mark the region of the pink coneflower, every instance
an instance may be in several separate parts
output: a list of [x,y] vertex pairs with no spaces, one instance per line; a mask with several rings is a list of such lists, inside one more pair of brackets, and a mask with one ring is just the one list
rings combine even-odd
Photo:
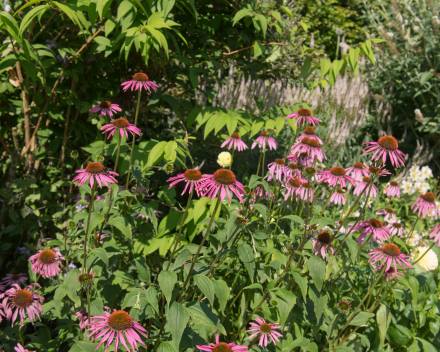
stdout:
[[[23,323],[26,318],[26,314],[32,324],[37,317],[40,321],[40,315],[43,311],[41,305],[44,301],[44,298],[36,293],[33,286],[40,288],[40,284],[34,283],[22,289],[18,284],[13,284],[12,287],[0,295],[0,300],[3,299],[1,303],[2,307],[7,319],[12,321],[11,327],[17,318],[18,314],[20,317],[20,328],[22,327]],[[13,312],[14,308],[16,312]]]
[[224,142],[222,143],[221,148],[222,148],[226,146],[228,147],[228,151],[232,147],[236,150],[241,152],[242,151],[248,149],[248,147],[245,142],[242,141],[240,137],[240,134],[236,132],[232,133],[230,138],[229,138]]
[[384,217],[384,221],[392,222],[396,222],[397,220],[396,214],[394,213],[393,209],[389,208],[384,208],[376,211],[376,215],[383,215]]
[[303,182],[297,194],[299,195],[300,199],[304,201],[308,201],[312,202],[313,200],[313,191],[312,184],[308,182]]
[[219,334],[217,334],[216,337],[215,342],[217,343],[211,343],[208,345],[196,345],[197,348],[202,351],[211,352],[232,352],[230,351],[239,352],[248,352],[248,347],[246,346],[238,345],[231,343],[220,342],[219,339]]
[[337,188],[331,196],[330,201],[330,203],[335,203],[333,204],[338,205],[342,204],[345,205],[346,201],[345,194],[344,196],[345,191],[343,189]]
[[155,82],[150,81],[147,75],[143,73],[137,73],[133,76],[132,80],[128,81],[122,83],[121,86],[123,86],[123,90],[124,92],[130,88],[131,88],[131,91],[136,90],[134,91],[145,89],[149,91],[147,92],[151,92],[150,88],[155,91],[157,91],[158,86]]
[[284,199],[286,200],[290,197],[292,201],[293,199],[294,195],[296,200],[298,197],[298,193],[300,190],[302,186],[301,181],[299,178],[295,177],[296,178],[291,178],[285,183],[286,191],[287,189]]
[[426,193],[421,195],[411,207],[411,208],[415,214],[418,210],[418,214],[419,218],[422,214],[422,218],[425,219],[427,214],[429,210],[430,211],[430,215],[433,219],[437,219],[440,214],[440,210],[436,204],[435,201],[435,197],[433,193],[432,192],[428,192]]
[[402,254],[398,246],[392,243],[388,243],[381,248],[375,250],[367,254],[372,255],[372,256],[369,260],[370,264],[374,264],[381,260],[383,260],[379,268],[382,268],[386,263],[386,267],[385,271],[388,271],[391,267],[392,263],[396,269],[398,263],[406,273],[405,264],[409,268],[413,268],[412,264],[405,258],[409,258],[411,256]]
[[101,115],[102,117],[107,115],[111,118],[113,116],[113,112],[115,114],[122,111],[118,104],[113,104],[107,101],[104,101],[97,105],[88,111],[91,113],[95,113],[101,111]]
[[80,330],[84,330],[87,328],[88,322],[88,314],[86,310],[87,309],[80,309],[75,315],[78,320],[79,318],[79,324]]
[[307,144],[309,147],[308,154],[310,158],[315,159],[315,158],[318,159],[321,163],[323,160],[324,159],[328,159],[322,150],[321,146],[318,141],[314,140],[315,139],[310,139]]
[[282,181],[286,175],[286,172],[285,159],[275,159],[275,161],[267,165],[270,173],[270,177],[269,181],[273,178],[274,178],[279,181]]
[[396,167],[404,166],[404,158],[405,154],[397,149],[398,147],[398,142],[394,137],[390,136],[382,136],[378,142],[370,142],[362,143],[369,145],[362,150],[366,151],[362,155],[375,151],[371,159],[372,160],[377,161],[382,157],[383,166],[386,162],[386,158],[387,154],[389,155],[392,165]]
[[[384,275],[386,279],[387,282],[391,282],[393,279],[397,282],[399,281],[397,277],[397,275],[403,276],[403,274],[397,270],[396,269],[395,267],[391,266],[389,269],[384,271]],[[379,267],[374,270],[375,271],[381,271],[381,268]]]
[[297,153],[301,153],[304,152],[308,154],[309,149],[308,142],[311,140],[307,137],[304,137],[291,147],[291,154],[295,156],[296,158],[298,157]]
[[315,134],[315,129],[311,126],[307,126],[305,129],[303,134],[299,136],[298,140],[301,140],[306,137],[310,139],[314,139],[320,143],[318,144],[323,144],[322,140]]
[[326,252],[327,248],[330,249],[331,253],[334,254],[334,250],[330,244],[331,240],[331,238],[330,234],[326,231],[321,231],[317,236],[317,238],[311,238],[315,255],[319,255],[320,254],[325,260],[326,256]]
[[297,113],[294,113],[287,116],[286,119],[290,119],[297,118],[296,123],[295,121],[295,126],[300,122],[302,121],[303,126],[304,125],[306,121],[314,126],[319,124],[321,120],[317,118],[312,116],[312,114],[310,110],[304,108],[300,108]]
[[19,342],[15,348],[14,346],[14,351],[19,352],[37,352],[35,351],[31,351],[27,349],[25,349]]
[[111,237],[111,235],[103,233],[102,234],[98,233],[94,236],[94,238],[96,243],[98,243],[99,242],[101,246],[104,244],[103,239],[106,238]]
[[372,174],[378,176],[386,176],[391,174],[387,169],[386,171],[385,166],[381,166],[381,167],[373,165],[369,165],[371,166],[365,167],[365,171],[366,171],[370,174]]
[[36,274],[40,274],[44,278],[49,278],[58,275],[61,271],[60,267],[61,263],[64,259],[60,252],[50,249],[43,249],[45,250],[40,250],[34,255],[28,259],[33,263],[31,268]]
[[361,181],[363,177],[369,176],[369,174],[364,165],[362,162],[356,162],[353,167],[350,167],[346,169],[347,176],[348,175],[352,174],[350,175],[357,181]]
[[401,196],[401,192],[400,190],[399,183],[394,181],[392,181],[385,187],[386,195],[389,197],[396,197],[400,198]]
[[289,163],[291,164],[287,165],[285,172],[286,178],[293,177],[291,178],[299,177],[297,178],[301,177],[301,175],[298,169],[298,165],[294,163]]
[[90,185],[92,188],[96,180],[101,188],[103,183],[105,186],[110,187],[108,183],[117,183],[117,181],[112,175],[116,176],[120,175],[118,173],[111,171],[107,171],[101,163],[97,162],[90,162],[85,169],[76,170],[75,172],[79,174],[71,182],[78,181],[75,186],[81,186],[89,180]]
[[244,187],[241,183],[236,180],[236,176],[232,171],[225,169],[219,169],[212,175],[203,175],[200,181],[204,183],[196,188],[201,191],[202,196],[206,196],[210,199],[214,199],[218,197],[218,193],[220,192],[220,198],[222,202],[227,195],[229,202],[231,202],[231,196],[230,191],[234,193],[241,202],[243,202],[242,194],[246,194]]
[[176,175],[178,176],[170,177],[167,181],[167,182],[171,182],[169,186],[169,190],[170,189],[180,182],[186,182],[185,187],[181,195],[185,193],[189,185],[189,192],[190,194],[193,190],[195,188],[197,195],[200,196],[199,191],[197,187],[202,183],[203,183],[202,179],[203,175],[202,174],[199,170],[193,169],[188,169],[183,173]]
[[277,148],[277,142],[273,137],[269,136],[267,132],[266,131],[262,131],[260,136],[253,143],[250,149],[254,149],[258,144],[259,148],[266,149],[266,141],[270,150],[276,150]]
[[5,278],[1,282],[8,286],[9,286],[13,284],[19,284],[27,281],[28,279],[26,275],[21,273],[19,274],[6,274]]
[[263,186],[259,185],[261,186],[256,187],[255,192],[254,191],[255,196],[262,197],[267,198],[265,199],[269,199],[272,197],[273,200],[275,200],[275,194],[271,193],[269,193],[265,190]]
[[[382,243],[391,237],[391,233],[389,229],[383,225],[382,221],[375,219],[370,219],[369,221],[365,221],[361,222],[354,227],[352,231],[356,231],[362,229],[361,233],[358,240],[358,246],[362,245],[368,235],[372,233],[375,240]],[[373,237],[371,240],[371,244],[373,244]]]
[[392,236],[396,235],[401,238],[402,237],[405,230],[402,225],[398,222],[390,222],[387,226],[387,228],[389,228]]
[[272,323],[268,323],[262,318],[255,318],[256,323],[250,322],[251,328],[246,331],[254,333],[248,337],[251,339],[257,335],[261,334],[259,342],[259,346],[263,345],[266,347],[268,343],[268,335],[275,345],[276,343],[275,341],[279,342],[278,337],[282,337],[284,336],[275,330],[282,328],[279,324]]
[[434,227],[431,231],[430,235],[429,236],[430,238],[434,238],[434,242],[437,242],[437,245],[440,246],[440,224],[438,224],[434,226]]
[[[6,287],[6,286],[1,283],[0,284],[0,293],[3,292]],[[2,314],[2,312],[0,309],[0,323],[2,320],[2,316],[1,318]]]
[[363,177],[362,181],[359,182],[355,188],[353,192],[354,195],[358,196],[363,192],[365,188],[367,188],[363,194],[362,197],[367,197],[369,191],[370,197],[371,198],[375,198],[377,195],[378,191],[377,187],[373,184],[371,184],[371,190],[369,185],[371,180],[370,177]]
[[135,134],[139,135],[141,134],[141,130],[132,124],[129,123],[127,119],[121,118],[120,118],[110,122],[110,123],[101,127],[102,134],[103,133],[105,133],[110,132],[107,138],[108,139],[112,137],[115,132],[119,130],[119,131],[121,138],[124,138],[124,134],[127,139],[128,137],[128,132],[130,132],[132,136],[133,135]]
[[[131,318],[130,314],[122,310],[114,310],[113,313],[105,312],[103,315],[91,317],[91,321],[87,330],[91,332],[88,337],[96,335],[92,341],[101,338],[101,339],[96,349],[98,349],[101,345],[107,341],[106,351],[108,350],[114,339],[115,339],[115,351],[117,351],[120,342],[129,352],[132,350],[134,351],[138,350],[137,342],[145,346],[140,337],[139,334],[147,338],[146,331],[142,326]],[[130,345],[131,349],[127,346],[127,342]]]
[[338,182],[341,187],[346,187],[346,181],[350,182],[351,184],[356,185],[355,180],[346,174],[346,170],[341,167],[337,166],[329,170],[322,171],[317,174],[321,176],[321,178],[317,181],[320,182],[324,182],[322,181],[328,182],[328,185],[331,186],[335,187],[336,186]]

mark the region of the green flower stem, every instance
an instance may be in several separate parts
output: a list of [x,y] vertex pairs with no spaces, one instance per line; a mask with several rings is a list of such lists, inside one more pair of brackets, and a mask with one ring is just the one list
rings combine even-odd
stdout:
[[335,189],[335,186],[334,188],[333,186],[332,191],[329,196],[320,214],[320,218],[322,216],[325,210],[328,205],[332,195],[334,193]]
[[217,261],[221,254],[224,250],[228,244],[234,237],[234,236],[238,236],[240,227],[237,227],[233,233],[230,237],[225,243],[220,250],[217,255],[213,262],[209,264],[211,267],[209,271],[206,275],[207,276],[209,276],[212,271],[214,267],[214,265]]
[[[103,155],[103,151],[106,144],[107,138],[107,136],[108,132],[106,132],[104,136],[103,144],[100,155],[102,156]],[[105,124],[107,124],[107,115],[105,115]]]
[[86,291],[87,298],[88,310],[88,324],[90,324],[91,320],[90,322],[91,316],[91,310],[90,295],[90,291],[88,288]]
[[180,241],[180,239],[184,222],[190,206],[194,189],[190,192],[186,208],[181,221],[178,235],[176,243],[172,251],[166,270],[168,271],[169,268],[172,260],[174,256],[175,251]]
[[268,214],[265,225],[265,231],[267,230],[268,224],[271,220],[272,213],[273,209],[272,206],[275,206],[277,200],[281,191],[281,186],[280,186],[275,196],[276,197],[271,197],[270,206],[269,204]]
[[183,285],[178,297],[176,301],[179,302],[180,299],[190,278],[196,262],[204,243],[207,238],[209,234],[216,215],[218,209],[221,203],[220,195],[218,195],[217,199],[212,216],[205,234],[199,246],[195,256],[193,259],[192,264],[187,277]]
[[339,318],[341,313],[339,312],[336,317],[333,324],[330,332],[326,342],[321,351],[322,352],[324,351],[328,343],[331,338],[333,332],[337,322]]
[[436,243],[433,240],[433,242],[429,248],[421,255],[423,256],[419,256],[421,257],[417,259],[414,263],[414,265],[418,263],[428,252],[428,251],[432,249]]
[[363,304],[367,298],[368,298],[379,281],[382,277],[386,267],[385,264],[382,269],[378,274],[377,278],[376,279],[371,286],[370,290],[367,293],[353,312],[347,320],[346,324],[344,326],[340,331],[337,336],[332,345],[332,349],[335,342],[342,334],[349,324],[353,319],[357,312]]
[[229,169],[230,171],[232,166],[234,154],[235,150],[234,146],[232,151],[231,158],[231,162],[229,166]]
[[95,179],[95,182],[92,188],[92,190],[89,205],[89,210],[86,228],[84,244],[84,262],[83,267],[85,271],[86,269],[87,249],[88,240],[88,236],[90,221],[91,214],[93,206],[97,181]]
[[[130,179],[130,170],[132,163],[133,154],[135,142],[135,134],[133,134],[132,147],[131,145],[130,160],[129,162],[128,171],[126,184],[126,188],[128,191],[128,187]],[[141,90],[139,90],[138,93],[138,98],[135,116],[134,127],[135,125],[136,128],[139,111],[141,96]],[[124,208],[126,205],[126,201],[127,197],[125,197],[124,202]]]
[[19,336],[19,338],[21,342],[21,344],[24,348],[25,344],[21,333],[21,329],[19,326],[19,332],[18,330]]
[[260,152],[260,157],[259,158],[257,170],[256,174],[258,177],[260,165],[262,157],[262,152]]
[[415,222],[407,236],[404,239],[404,243],[406,243],[411,237],[418,222],[419,221],[419,217],[417,217],[416,222]]
[[[300,249],[302,255],[303,249],[308,231],[307,231],[309,215],[309,207],[310,199],[309,195],[310,191],[310,187],[307,187],[307,213],[305,225],[303,238],[301,243],[299,247],[294,251],[296,251]],[[302,258],[302,256],[300,259],[300,263]]]
[[262,165],[262,177],[264,180],[264,171],[265,165],[264,167],[265,163],[265,149],[263,149]]

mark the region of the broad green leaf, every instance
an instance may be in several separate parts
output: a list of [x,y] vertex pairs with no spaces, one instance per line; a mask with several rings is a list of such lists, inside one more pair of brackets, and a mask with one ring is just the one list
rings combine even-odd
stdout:
[[379,328],[381,344],[381,346],[383,346],[387,331],[391,321],[391,313],[389,309],[386,305],[382,304],[381,304],[380,308],[377,310],[376,317],[377,324]]
[[97,298],[91,301],[91,315],[94,316],[99,316],[104,314],[104,311],[103,306],[104,306],[103,302],[101,298]]
[[312,278],[318,291],[321,291],[322,287],[325,277],[326,269],[325,271],[326,265],[326,264],[324,260],[319,257],[315,255],[314,255],[309,259],[308,263],[308,267],[310,275]]
[[[133,4],[128,0],[123,0],[118,7],[117,16],[117,21],[120,21],[129,11],[133,9]],[[102,2],[105,2],[101,0],[99,0]],[[106,1],[108,0],[104,0]]]
[[265,49],[266,48],[262,45],[260,40],[255,40],[253,44],[254,45],[253,50],[253,55],[254,59],[260,56],[264,53]]
[[171,271],[162,270],[158,276],[158,279],[159,285],[163,292],[168,303],[169,304],[171,300],[173,288],[177,282],[177,275],[175,272]]
[[168,143],[164,141],[160,141],[162,142],[157,143],[152,149],[149,154],[148,157],[147,167],[155,165],[163,158],[164,151],[167,144]]
[[264,292],[264,290],[262,285],[258,283],[253,283],[255,284],[252,284],[248,286],[243,288],[244,290],[251,289],[259,289],[263,294]]
[[255,209],[261,214],[264,221],[266,222],[267,220],[267,210],[266,206],[265,206],[261,204],[254,204],[253,207]]
[[182,304],[177,302],[173,302],[167,314],[168,327],[170,329],[174,345],[178,351],[179,345],[184,331],[188,323],[190,316],[187,310]]
[[157,290],[152,286],[150,286],[146,291],[145,295],[148,302],[153,308],[156,312],[157,313],[159,313],[158,296]]
[[350,323],[349,325],[358,326],[365,325],[370,318],[374,317],[374,315],[373,313],[363,312],[358,312],[354,317]]
[[138,272],[138,277],[140,281],[145,282],[151,282],[150,269],[148,265],[147,266],[146,261],[144,257],[141,257],[136,259],[136,268]]
[[195,203],[193,215],[194,219],[194,221],[196,224],[203,219],[201,219],[202,216],[206,211],[207,210],[206,205],[208,201],[207,197],[202,197],[204,198],[201,198]]
[[192,302],[193,304],[187,306],[188,311],[191,317],[191,319],[194,323],[204,325],[210,327],[215,326],[221,333],[225,335],[227,334],[223,326],[220,322],[217,316],[213,313],[212,309],[202,302]]
[[408,282],[410,286],[412,297],[413,303],[416,305],[418,301],[419,286],[419,282],[418,281],[414,276],[410,276],[408,280]]
[[299,286],[301,290],[304,301],[305,302],[306,302],[307,290],[308,287],[307,278],[303,276],[298,272],[292,271],[291,273],[293,276],[295,280],[295,281]]
[[286,321],[289,316],[292,309],[296,303],[296,298],[295,294],[285,289],[281,289],[276,290],[275,295],[272,295],[273,299],[275,299],[277,303],[277,308],[280,315],[280,323],[283,327]]
[[213,305],[214,307],[214,286],[212,281],[206,276],[199,274],[201,275],[197,275],[193,276],[194,281],[195,283],[202,292],[208,299],[212,307]]
[[285,215],[287,216],[283,216],[280,220],[286,219],[291,220],[301,225],[303,225],[303,221],[302,218],[296,215]]
[[[90,215],[90,219],[88,231],[88,235],[90,235],[95,227],[96,227],[101,224],[104,220],[104,216],[99,213],[95,212],[92,212]],[[88,221],[86,217],[85,222],[85,226],[87,229],[87,225]]]
[[162,341],[159,346],[157,350],[157,352],[178,352],[178,349],[170,342],[166,341]]
[[330,69],[331,65],[331,63],[330,59],[320,59],[320,77],[322,78],[327,74]]
[[356,241],[351,238],[347,238],[345,242],[348,248],[352,263],[356,263],[355,260],[359,251],[359,246]]
[[402,325],[398,324],[391,324],[388,329],[387,336],[387,340],[391,343],[398,346],[403,346],[407,344],[408,344],[412,337],[412,334],[410,330],[406,327]]
[[126,218],[120,216],[113,219],[108,222],[108,224],[113,226],[120,230],[123,235],[128,239],[132,239],[132,233],[131,226]]
[[213,281],[213,282],[215,290],[215,295],[217,296],[219,303],[221,313],[222,312],[224,312],[229,297],[230,289],[228,285],[225,281],[221,280]]
[[423,351],[424,352],[437,352],[438,350],[435,346],[428,341],[417,337],[413,337],[422,343]]
[[180,267],[186,262],[192,258],[192,254],[191,253],[188,249],[184,249],[177,257],[172,268],[174,270],[178,269]]
[[32,9],[28,12],[26,14],[22,20],[20,24],[19,35],[21,37],[26,29],[30,24],[34,18],[45,12],[47,8],[47,5],[41,5]]
[[100,18],[103,19],[104,14],[105,14],[110,7],[112,2],[112,0],[97,0],[97,3],[96,8]]
[[249,244],[242,244],[238,246],[238,250],[239,258],[243,263],[249,274],[252,284],[254,281],[254,277],[256,265],[252,248]]
[[246,9],[242,9],[236,13],[234,17],[232,26],[233,26],[241,19],[245,17],[253,16],[252,12],[250,10]]
[[106,250],[103,248],[95,248],[91,251],[90,255],[95,255],[100,259],[101,259],[108,269],[109,265],[109,259]]
[[67,273],[67,277],[64,280],[64,284],[66,288],[66,292],[68,296],[75,304],[79,306],[81,303],[80,297],[78,296],[77,292],[81,287],[77,279],[76,278],[76,274],[80,275],[80,270],[76,269],[72,270],[71,270]]

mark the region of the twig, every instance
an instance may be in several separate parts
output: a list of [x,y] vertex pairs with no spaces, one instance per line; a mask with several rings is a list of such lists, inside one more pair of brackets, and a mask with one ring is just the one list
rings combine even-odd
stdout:
[[[223,53],[224,56],[232,55],[241,51],[249,49],[254,47],[256,45],[252,45],[241,49],[236,50],[232,52],[227,53]],[[262,43],[261,45],[265,46],[270,45],[275,45],[286,46],[286,44],[280,43]]]

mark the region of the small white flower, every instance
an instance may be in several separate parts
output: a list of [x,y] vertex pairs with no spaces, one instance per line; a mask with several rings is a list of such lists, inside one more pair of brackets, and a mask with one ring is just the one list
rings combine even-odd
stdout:
[[[414,26],[413,29],[413,30],[416,34],[420,29],[420,27],[418,26]],[[419,111],[420,113],[420,110]]]
[[414,193],[415,191],[414,187],[413,186],[412,182],[409,182],[404,180],[403,182],[402,180],[401,186],[402,192],[405,194],[410,194],[410,195]]
[[394,33],[392,32],[387,32],[387,35],[391,38],[395,37],[394,36]]
[[218,156],[217,163],[222,167],[228,167],[231,165],[232,159],[232,155],[228,152],[224,151],[226,152],[221,152]]
[[421,171],[423,174],[425,178],[426,179],[433,178],[433,174],[431,168],[430,170],[429,166],[423,166],[421,169]]
[[5,12],[9,13],[11,10],[12,9],[10,5],[8,4],[6,4],[4,10]]

